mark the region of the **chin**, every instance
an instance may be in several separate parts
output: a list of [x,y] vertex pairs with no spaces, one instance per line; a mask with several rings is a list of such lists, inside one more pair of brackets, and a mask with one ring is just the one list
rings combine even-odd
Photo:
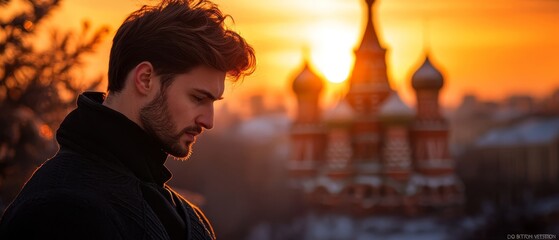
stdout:
[[169,151],[168,154],[172,156],[175,160],[184,161],[188,160],[190,157],[192,153],[192,149],[191,149],[190,145],[186,148],[176,149],[172,149],[175,151]]
[[191,154],[190,153],[184,156],[179,156],[171,155],[173,159],[177,160],[178,161],[187,161],[190,157]]

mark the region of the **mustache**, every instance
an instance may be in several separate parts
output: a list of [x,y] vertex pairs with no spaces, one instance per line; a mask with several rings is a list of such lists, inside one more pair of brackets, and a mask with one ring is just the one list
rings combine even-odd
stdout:
[[201,126],[195,125],[196,126],[191,126],[186,128],[181,132],[183,133],[187,133],[195,135],[201,134],[203,132],[203,128]]

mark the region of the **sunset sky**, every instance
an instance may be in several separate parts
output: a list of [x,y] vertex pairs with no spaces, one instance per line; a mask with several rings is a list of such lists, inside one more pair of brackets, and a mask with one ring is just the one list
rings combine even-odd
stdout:
[[[510,94],[528,94],[540,98],[548,95],[559,86],[559,0],[377,0],[375,7],[375,24],[381,43],[387,50],[388,72],[392,88],[398,91],[409,105],[414,105],[414,97],[410,84],[411,75],[423,61],[428,48],[432,60],[445,75],[446,80],[441,97],[443,105],[451,107],[458,105],[464,94],[471,93],[478,95],[481,99],[498,100]],[[332,82],[337,82],[345,80],[353,64],[353,49],[360,41],[364,27],[364,0],[216,0],[223,11],[233,16],[235,24],[229,26],[240,32],[256,49],[258,61],[258,70],[241,84],[229,89],[225,97],[245,101],[247,96],[256,92],[265,93],[271,96],[268,100],[283,99],[292,106],[291,81],[301,68],[304,48],[309,47],[311,64]],[[79,29],[82,20],[90,20],[93,26],[110,25],[111,32],[97,54],[91,58],[84,74],[93,76],[106,73],[110,43],[114,32],[129,13],[144,4],[153,3],[157,1],[123,0],[66,0],[52,16],[52,24],[61,29]],[[323,104],[328,104],[343,91],[345,83],[329,83]],[[240,105],[239,100],[232,105]]]

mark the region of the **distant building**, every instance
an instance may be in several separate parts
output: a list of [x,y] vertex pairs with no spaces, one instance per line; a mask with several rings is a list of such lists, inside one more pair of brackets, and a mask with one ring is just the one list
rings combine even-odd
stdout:
[[498,234],[516,231],[523,232],[559,232],[559,96],[559,91],[556,90],[548,96],[538,99],[529,96],[515,95],[508,97],[502,101],[487,102],[481,101],[472,96],[466,96],[461,104],[452,115],[451,120],[453,154],[457,160],[456,169],[466,188],[465,195],[467,200],[464,208],[467,213],[485,217],[489,221],[477,230],[477,235]]
[[493,114],[499,110],[499,105],[494,102],[482,102],[473,95],[465,95],[462,102],[455,111],[451,114],[449,123],[451,132],[450,137],[450,141],[451,151],[453,156],[459,156],[473,145],[478,137],[482,135],[483,133],[501,123],[497,122],[493,119]]
[[454,162],[449,153],[447,121],[442,117],[439,105],[439,92],[444,83],[444,76],[432,63],[429,56],[411,78],[417,98],[417,112],[411,109],[402,102],[397,93],[391,89],[387,75],[385,58],[386,50],[380,44],[373,24],[372,7],[375,0],[366,0],[368,10],[367,23],[362,41],[355,51],[355,65],[349,80],[349,92],[334,109],[323,112],[318,103],[323,86],[323,78],[311,69],[307,60],[293,83],[293,91],[297,97],[298,109],[296,118],[291,127],[292,154],[289,164],[292,179],[305,193],[312,205],[331,209],[363,214],[369,214],[374,212],[415,214],[432,210],[436,211],[457,209],[463,202],[463,187],[454,170]]
[[508,126],[491,129],[481,136],[470,149],[460,156],[460,174],[468,186],[468,191],[476,194],[468,195],[469,204],[473,207],[478,207],[487,201],[497,204],[502,207],[506,208],[528,203],[532,200],[559,194],[559,144],[559,117],[541,116],[531,116]]

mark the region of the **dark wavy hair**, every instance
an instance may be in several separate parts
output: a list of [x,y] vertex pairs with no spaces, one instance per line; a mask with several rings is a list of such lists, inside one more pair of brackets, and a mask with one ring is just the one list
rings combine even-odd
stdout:
[[253,48],[238,34],[225,26],[224,22],[229,16],[222,13],[215,4],[206,0],[163,0],[159,5],[142,7],[128,16],[115,34],[110,54],[108,76],[108,91],[120,92],[123,88],[126,76],[133,68],[143,61],[149,61],[153,66],[156,74],[162,75],[162,86],[166,86],[172,80],[174,75],[185,73],[198,66],[205,65],[226,72],[229,78],[235,81],[243,76],[251,74],[254,70],[256,61]]

